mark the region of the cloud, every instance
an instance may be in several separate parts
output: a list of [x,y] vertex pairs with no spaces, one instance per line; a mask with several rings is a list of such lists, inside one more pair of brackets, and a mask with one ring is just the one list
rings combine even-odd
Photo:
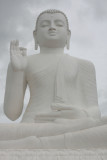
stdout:
[[88,12],[89,14],[93,14],[93,17],[94,19],[103,21],[103,20],[107,19],[107,6],[106,8],[107,4],[107,1],[106,0],[100,1],[102,0],[84,0],[84,3],[88,5],[86,6],[89,6],[88,9],[89,7]]

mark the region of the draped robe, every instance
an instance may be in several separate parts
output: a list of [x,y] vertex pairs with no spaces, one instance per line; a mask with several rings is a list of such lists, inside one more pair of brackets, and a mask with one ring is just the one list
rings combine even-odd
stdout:
[[[94,65],[91,62],[73,57],[70,56],[66,54],[64,54],[61,58],[58,64],[56,75],[55,88],[54,102],[51,105],[52,110],[57,110],[61,111],[70,110],[75,110],[75,111],[74,115],[71,115],[71,117],[65,117],[70,119],[83,118],[80,114],[79,116],[79,110],[80,112],[82,111],[86,116],[87,117],[97,118],[99,119],[101,117],[100,112],[98,105],[97,91],[96,82],[96,78]],[[40,114],[42,115],[37,117],[37,118],[44,119],[45,121],[48,115],[49,114]]]
[[[62,120],[60,124],[56,125],[56,120],[54,125],[54,123],[32,123],[27,124],[23,123],[19,124],[4,125],[0,126],[2,131],[1,136],[3,136],[0,148],[7,148],[5,147],[14,148],[72,148],[97,147],[95,148],[102,147],[107,147],[107,136],[106,138],[107,131],[106,118],[104,121],[100,120],[100,112],[98,107],[97,94],[96,84],[95,71],[93,64],[91,62],[72,57],[68,55],[63,55],[58,64],[57,73],[56,72],[55,91],[54,100],[52,104],[51,103],[52,113],[59,113],[59,112],[63,113],[66,111],[71,111],[75,110],[74,115],[72,113],[71,117],[66,117],[66,114],[60,117],[62,119],[68,119],[68,126],[66,121],[64,125]],[[49,116],[51,120],[51,114],[47,114],[38,115],[37,119],[47,120],[47,116]],[[2,134],[5,132],[10,131],[6,140],[5,139],[5,135]],[[57,119],[57,116],[52,115],[54,117],[53,120]],[[80,114],[81,110],[84,114]],[[86,115],[83,118],[82,115]],[[79,140],[81,143],[78,144]],[[41,132],[41,134],[37,134]],[[12,141],[12,137],[14,137],[13,139]],[[15,132],[18,131],[18,133]],[[76,113],[77,110],[77,115]]]

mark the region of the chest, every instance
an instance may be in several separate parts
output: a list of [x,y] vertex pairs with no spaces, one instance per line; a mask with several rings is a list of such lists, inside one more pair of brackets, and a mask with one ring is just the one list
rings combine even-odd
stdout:
[[37,86],[38,84],[38,86],[42,86],[42,87],[46,85],[50,84],[54,81],[57,69],[57,61],[50,61],[46,59],[41,59],[37,58],[39,59],[34,59],[29,62],[26,72],[26,76],[27,78],[28,84],[33,84]]

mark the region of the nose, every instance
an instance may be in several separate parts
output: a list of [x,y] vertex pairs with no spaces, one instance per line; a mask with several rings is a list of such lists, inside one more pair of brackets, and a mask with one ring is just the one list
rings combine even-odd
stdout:
[[52,20],[50,26],[49,30],[56,30],[56,29],[55,25],[53,21]]
[[54,27],[50,27],[49,30],[49,31],[56,30]]

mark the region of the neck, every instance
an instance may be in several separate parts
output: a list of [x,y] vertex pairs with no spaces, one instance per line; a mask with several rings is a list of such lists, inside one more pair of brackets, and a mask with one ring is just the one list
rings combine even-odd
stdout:
[[40,54],[45,54],[58,55],[64,54],[64,48],[51,48],[41,47],[40,50]]

